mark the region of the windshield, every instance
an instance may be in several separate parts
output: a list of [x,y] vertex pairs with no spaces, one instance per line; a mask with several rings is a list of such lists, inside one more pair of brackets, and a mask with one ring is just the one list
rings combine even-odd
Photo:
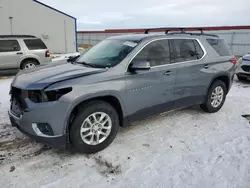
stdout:
[[91,66],[101,68],[112,67],[116,65],[122,61],[135,47],[137,45],[136,41],[116,40],[108,39],[101,42],[94,46],[90,49],[77,60],[77,63],[83,63],[91,65]]

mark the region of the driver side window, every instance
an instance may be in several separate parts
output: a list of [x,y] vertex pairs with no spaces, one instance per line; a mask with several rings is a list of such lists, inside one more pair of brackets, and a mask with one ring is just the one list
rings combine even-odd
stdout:
[[169,41],[166,39],[162,40],[158,40],[150,43],[141,50],[133,60],[132,63],[138,62],[142,62],[146,61],[149,62],[151,67],[163,65],[168,64],[170,64],[170,58]]

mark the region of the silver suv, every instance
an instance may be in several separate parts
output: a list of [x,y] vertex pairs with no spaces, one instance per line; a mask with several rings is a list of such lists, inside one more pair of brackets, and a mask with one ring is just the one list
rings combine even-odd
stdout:
[[50,55],[49,51],[46,46],[42,41],[42,40],[33,36],[27,35],[0,35],[0,70],[17,69],[26,69],[34,67],[37,65],[45,64],[51,61]]
[[82,152],[89,153],[97,152],[108,146],[114,139],[120,126],[124,127],[129,125],[133,122],[155,114],[192,105],[198,105],[206,112],[213,113],[218,111],[223,105],[232,84],[236,65],[236,60],[223,39],[202,33],[197,34],[181,32],[177,34],[170,33],[161,35],[157,34],[138,34],[112,37],[99,43],[82,55],[74,63],[60,62],[32,69],[20,71],[11,84],[11,105],[9,113],[11,123],[24,133],[38,141],[48,143],[55,147],[70,145]]

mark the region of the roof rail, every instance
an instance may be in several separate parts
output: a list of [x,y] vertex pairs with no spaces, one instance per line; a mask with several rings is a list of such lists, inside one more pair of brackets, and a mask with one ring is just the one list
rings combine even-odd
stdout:
[[185,28],[147,28],[149,29],[145,29],[144,34],[148,34],[150,32],[148,31],[155,30],[161,30],[165,31],[166,35],[169,31],[179,29],[180,29],[180,30]]
[[[145,34],[149,34],[147,33],[151,30],[161,30],[165,31],[165,34],[183,34],[196,35],[200,35],[198,36],[203,35],[207,36],[220,37],[217,35],[204,33],[203,29],[201,28],[196,29],[196,28],[148,28],[150,29],[146,29],[144,33]],[[200,33],[195,33],[185,32],[185,29],[188,30],[186,29],[191,29],[193,31],[200,31]],[[170,33],[171,30],[176,30],[174,31],[178,30],[176,31],[180,30],[180,32],[172,32]]]
[[0,35],[0,38],[37,38],[35,36],[31,35]]

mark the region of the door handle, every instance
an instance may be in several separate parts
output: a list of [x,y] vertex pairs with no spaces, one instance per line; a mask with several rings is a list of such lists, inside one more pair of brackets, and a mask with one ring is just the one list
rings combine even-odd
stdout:
[[203,68],[207,69],[211,66],[207,64],[203,66],[205,67]]
[[18,52],[15,54],[20,55],[24,54],[22,53],[24,52]]
[[164,75],[168,76],[173,72],[171,71],[166,71],[164,74]]

